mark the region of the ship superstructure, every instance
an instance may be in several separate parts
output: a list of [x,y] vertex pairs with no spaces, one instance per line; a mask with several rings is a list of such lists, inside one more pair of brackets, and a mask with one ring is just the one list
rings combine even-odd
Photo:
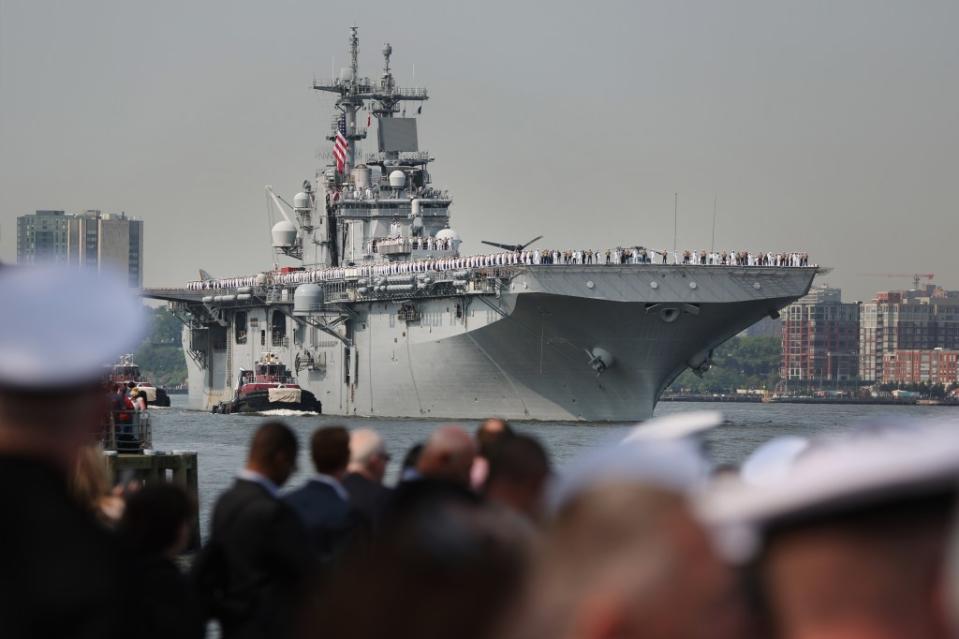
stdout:
[[[705,253],[681,256],[636,245],[601,251],[564,251],[505,245],[503,251],[487,255],[460,255],[460,236],[450,228],[450,195],[432,184],[429,153],[419,148],[417,118],[427,90],[398,88],[390,70],[392,47],[383,47],[383,70],[377,81],[358,75],[358,30],[350,30],[350,66],[328,82],[314,83],[313,88],[336,96],[329,141],[333,149],[331,162],[288,203],[268,187],[267,191],[283,219],[271,228],[276,255],[299,263],[241,277],[200,279],[184,288],[147,291],[147,295],[168,301],[184,323],[191,403],[201,409],[231,399],[238,371],[248,370],[268,351],[288,368],[299,386],[314,393],[326,413],[398,417],[477,418],[490,415],[541,420],[635,420],[649,417],[661,392],[685,369],[707,370],[714,347],[763,317],[772,314],[807,292],[817,271],[802,254]],[[361,154],[361,143],[376,150]]]

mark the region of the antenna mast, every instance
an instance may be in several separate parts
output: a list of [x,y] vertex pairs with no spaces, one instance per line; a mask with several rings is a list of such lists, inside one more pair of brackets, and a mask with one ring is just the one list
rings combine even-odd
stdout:
[[673,251],[675,255],[677,248],[678,220],[678,192],[674,192],[674,234]]
[[712,230],[711,252],[714,252],[715,248],[716,222],[717,214],[718,199],[718,195],[714,195],[713,219]]

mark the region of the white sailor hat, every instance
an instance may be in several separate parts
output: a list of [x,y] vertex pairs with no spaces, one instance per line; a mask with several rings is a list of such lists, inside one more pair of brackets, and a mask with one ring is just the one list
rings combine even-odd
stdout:
[[786,522],[823,518],[952,489],[959,485],[959,422],[938,420],[878,424],[856,429],[840,437],[815,440],[761,482],[721,483],[702,497],[698,508],[703,518],[717,532],[717,541],[728,558],[735,561],[746,561],[759,549],[763,532],[772,526]]
[[0,387],[20,389],[48,389],[93,381],[104,374],[104,366],[135,347],[144,333],[145,319],[142,303],[116,274],[52,266],[8,267],[0,269],[0,299],[6,306],[0,332]]
[[625,482],[646,484],[682,494],[693,493],[705,487],[710,475],[711,467],[699,442],[692,436],[722,423],[722,414],[715,411],[697,411],[653,419],[638,425],[622,440],[599,447],[572,461],[550,487],[546,502],[555,511],[582,491],[599,484]]

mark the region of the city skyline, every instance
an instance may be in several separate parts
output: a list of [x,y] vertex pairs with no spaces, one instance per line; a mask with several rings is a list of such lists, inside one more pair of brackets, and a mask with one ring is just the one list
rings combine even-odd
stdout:
[[[182,284],[202,268],[220,276],[256,273],[272,264],[263,185],[270,184],[289,197],[325,163],[328,101],[311,94],[308,84],[344,64],[348,24],[360,24],[362,73],[377,76],[383,42],[392,42],[397,79],[404,85],[426,85],[432,93],[420,121],[420,143],[435,156],[434,181],[453,194],[453,221],[468,253],[485,251],[479,240],[524,241],[541,234],[550,248],[604,248],[620,243],[672,247],[674,193],[679,193],[679,247],[710,248],[714,199],[718,199],[717,249],[803,250],[834,271],[816,281],[844,288],[849,299],[870,300],[874,291],[909,289],[910,278],[882,279],[858,274],[932,272],[943,288],[959,289],[952,245],[959,229],[953,180],[959,137],[953,122],[959,99],[955,83],[959,46],[949,31],[959,12],[950,2],[880,8],[866,2],[812,3],[787,8],[742,2],[722,5],[607,4],[597,8],[561,3],[548,13],[527,6],[468,7],[456,12],[437,2],[397,11],[386,5],[323,8],[295,3],[156,6],[99,2],[97,8],[0,2],[0,131],[5,142],[0,157],[0,260],[15,262],[16,217],[37,210],[127,210],[152,226],[145,243],[147,286]],[[264,35],[264,24],[283,25],[282,36]]]

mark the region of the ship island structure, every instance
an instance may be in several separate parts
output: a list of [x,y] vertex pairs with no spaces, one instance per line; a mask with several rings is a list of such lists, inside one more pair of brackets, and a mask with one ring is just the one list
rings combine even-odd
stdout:
[[[709,368],[714,348],[765,316],[777,317],[780,309],[807,293],[818,270],[803,254],[708,253],[676,255],[635,245],[597,252],[539,250],[526,245],[497,245],[501,251],[486,255],[461,256],[459,235],[450,227],[451,195],[433,184],[429,169],[433,157],[418,144],[417,117],[428,91],[398,87],[390,68],[392,47],[384,46],[382,74],[375,80],[358,75],[358,28],[350,27],[350,66],[328,82],[313,82],[313,89],[336,96],[329,140],[333,148],[332,160],[288,202],[267,187],[267,192],[282,219],[271,228],[276,255],[301,263],[243,276],[217,279],[206,275],[182,288],[146,290],[146,296],[166,301],[183,323],[191,407],[209,409],[234,400],[244,380],[266,358],[284,364],[295,384],[316,396],[326,414],[389,417],[473,419],[496,415],[512,419],[614,421],[650,418],[660,395],[687,367],[700,374]],[[361,155],[361,141],[376,149]]]

